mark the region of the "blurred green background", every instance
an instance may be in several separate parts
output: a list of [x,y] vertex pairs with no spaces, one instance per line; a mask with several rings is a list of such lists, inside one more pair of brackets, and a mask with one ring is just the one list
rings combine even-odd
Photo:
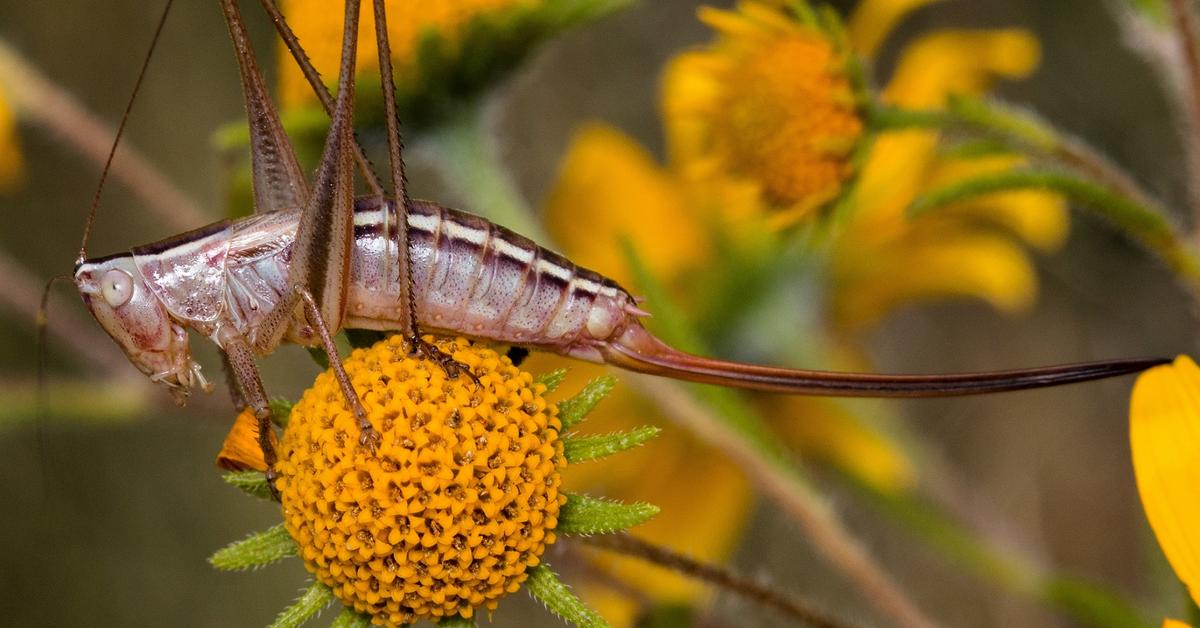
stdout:
[[[178,410],[163,391],[150,390],[146,412],[120,420],[30,422],[25,412],[0,427],[0,624],[38,626],[263,626],[296,594],[306,577],[295,561],[245,575],[218,573],[203,560],[217,547],[279,520],[271,506],[245,498],[222,483],[212,460],[233,417],[223,390]],[[971,523],[1043,562],[1110,585],[1161,614],[1177,610],[1181,597],[1143,519],[1129,463],[1126,410],[1131,379],[1061,389],[970,399],[905,402],[902,412],[939,455],[940,480],[966,488]],[[904,310],[872,334],[871,347],[882,371],[980,370],[1109,357],[1194,351],[1193,313],[1164,270],[1095,219],[1078,216],[1068,246],[1040,265],[1043,288],[1037,309],[1025,318],[1007,318],[972,302]],[[1182,199],[1183,160],[1173,124],[1151,70],[1122,45],[1111,14],[1093,0],[963,0],[924,8],[905,23],[882,60],[882,77],[898,46],[915,34],[939,26],[1024,26],[1042,40],[1044,63],[1034,78],[999,91],[1099,146],[1167,200]],[[545,46],[499,94],[501,144],[523,192],[536,205],[548,191],[573,128],[588,119],[603,118],[662,152],[656,104],[658,71],[671,54],[710,37],[694,16],[694,2],[651,0]],[[127,138],[183,189],[218,213],[224,180],[212,139],[214,129],[243,115],[233,56],[216,3],[177,3],[129,127]],[[118,118],[157,16],[157,3],[111,0],[85,4],[0,1],[0,33],[48,75],[109,121]],[[36,127],[20,131],[29,170],[25,188],[0,200],[0,248],[42,278],[71,270],[84,215],[98,175],[95,168]],[[835,487],[831,501],[924,610],[949,625],[1060,625],[1062,617],[964,575],[933,551]],[[801,594],[853,621],[880,623],[810,550],[795,526],[763,505],[734,561],[739,569]],[[118,185],[107,187],[90,249],[95,256],[172,234]],[[35,355],[31,319],[0,311],[0,391],[30,390]],[[317,371],[304,352],[287,347],[265,361],[266,385],[273,394],[295,396]],[[134,367],[104,374],[53,341],[47,357],[52,380],[139,381]],[[771,625],[779,618],[722,594],[710,619],[713,625]],[[494,615],[496,625],[557,625],[536,605],[517,594]],[[409,172],[415,195],[455,202],[454,193],[418,164]],[[51,316],[92,324],[68,286],[61,286]],[[274,49],[269,26],[255,7],[245,9],[260,51]],[[212,349],[199,339],[193,347],[209,373],[218,373]],[[95,336],[118,359],[119,350]]]

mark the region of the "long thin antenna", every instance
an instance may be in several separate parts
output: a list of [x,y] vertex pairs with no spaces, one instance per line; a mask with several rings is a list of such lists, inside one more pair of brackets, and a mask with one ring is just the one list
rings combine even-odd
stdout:
[[174,0],[167,0],[158,22],[149,48],[124,111],[91,203],[82,238],[79,254],[76,261],[77,265],[83,263],[87,258],[86,249],[103,189],[114,157],[124,131],[134,103],[159,40],[172,5]]

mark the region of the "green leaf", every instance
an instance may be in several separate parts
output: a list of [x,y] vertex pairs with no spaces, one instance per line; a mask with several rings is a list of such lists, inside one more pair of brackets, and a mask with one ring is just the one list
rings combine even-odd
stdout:
[[371,620],[368,616],[361,614],[350,608],[343,608],[342,610],[330,625],[330,628],[369,628],[371,624]]
[[589,608],[581,602],[546,564],[541,564],[529,570],[529,576],[525,584],[526,590],[536,599],[542,602],[551,612],[579,628],[602,628],[610,625],[599,614]]
[[661,432],[659,428],[652,426],[644,426],[631,431],[584,437],[578,436],[568,436],[563,439],[565,457],[568,462],[573,464],[601,458],[638,446],[653,438]]
[[229,472],[223,476],[223,480],[227,483],[252,496],[267,500],[272,500],[273,496],[270,491],[267,481],[263,472],[252,470],[242,471]]
[[456,615],[457,616],[447,617],[439,621],[437,625],[443,628],[475,628],[477,625],[476,621],[472,618],[466,618]]
[[335,599],[332,590],[327,586],[318,582],[313,582],[309,588],[290,606],[282,611],[269,628],[295,628],[317,615]]
[[560,509],[556,531],[566,535],[582,535],[601,534],[622,531],[645,522],[658,514],[660,510],[657,506],[646,503],[625,504],[591,497],[586,495],[567,493],[567,501]]
[[546,386],[546,393],[555,391],[565,379],[568,372],[567,368],[560,368],[550,372],[540,375],[534,379],[535,383],[540,383]]
[[226,570],[241,570],[260,567],[297,554],[297,547],[294,541],[281,523],[265,531],[253,534],[242,540],[233,543],[215,552],[209,559],[210,564],[219,569]]
[[578,424],[595,408],[597,404],[613,390],[617,381],[614,377],[606,375],[590,381],[579,393],[568,399],[558,403],[559,417],[564,432]]

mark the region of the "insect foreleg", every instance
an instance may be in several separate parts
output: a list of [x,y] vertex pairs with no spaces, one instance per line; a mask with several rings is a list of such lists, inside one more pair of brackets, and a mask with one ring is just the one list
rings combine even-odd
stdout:
[[273,413],[256,364],[255,355],[245,338],[230,327],[225,327],[219,339],[224,353],[227,357],[228,373],[235,381],[242,398],[253,409],[259,432],[259,443],[267,469],[266,476],[271,492],[278,502],[279,498],[274,482],[276,476],[275,465],[277,458],[274,443]]
[[313,324],[320,338],[336,378],[345,398],[347,405],[355,415],[360,431],[360,443],[373,451],[377,448],[381,440],[381,435],[371,424],[350,379],[344,368],[329,328],[325,324],[318,305],[311,293],[296,286],[297,293],[307,312],[309,319]]

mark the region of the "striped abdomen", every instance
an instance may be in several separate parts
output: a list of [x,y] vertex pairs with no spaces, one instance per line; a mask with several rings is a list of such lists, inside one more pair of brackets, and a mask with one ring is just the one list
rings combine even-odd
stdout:
[[[585,269],[517,234],[480,217],[415,200],[408,219],[414,294],[420,326],[492,340],[535,346],[594,360],[601,359],[590,347],[609,339],[631,315],[640,313],[629,294],[611,280]],[[361,198],[355,209],[355,247],[346,326],[393,330],[405,314],[404,291],[397,269],[396,214],[391,206],[381,209],[377,199]]]

